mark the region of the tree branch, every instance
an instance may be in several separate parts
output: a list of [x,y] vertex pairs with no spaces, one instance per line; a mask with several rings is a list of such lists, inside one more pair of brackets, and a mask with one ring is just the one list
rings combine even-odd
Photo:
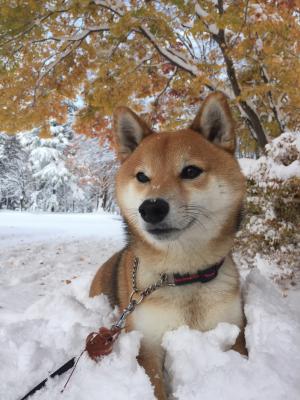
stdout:
[[239,38],[242,31],[247,22],[248,11],[249,5],[249,0],[246,0],[244,15],[243,22],[238,33],[237,34],[230,46],[230,48],[234,48],[237,42],[238,38]]
[[72,43],[70,43],[60,55],[58,58],[48,65],[44,72],[41,73],[35,85],[34,90],[34,97],[32,106],[34,106],[36,102],[36,94],[42,80],[64,59],[68,56],[82,44],[83,39],[81,39],[76,42]]
[[[241,89],[236,73],[233,60],[229,54],[229,49],[226,43],[225,34],[224,29],[218,29],[217,35],[212,28],[211,30],[211,25],[208,25],[204,20],[208,15],[208,13],[202,9],[198,3],[197,3],[195,7],[195,12],[198,17],[206,27],[211,37],[218,45],[224,60],[226,68],[227,75],[232,88],[233,93],[238,102],[239,105],[248,119],[251,126],[256,135],[258,143],[263,150],[268,141],[264,129],[261,123],[258,115],[252,106],[245,100],[241,100]],[[221,14],[224,12],[223,7],[223,0],[218,0],[218,5],[219,13]]]
[[199,72],[196,66],[191,64],[187,63],[184,59],[173,52],[159,45],[154,36],[149,30],[149,29],[143,26],[140,26],[139,32],[151,42],[151,43],[158,52],[160,54],[169,61],[169,62],[183,70],[184,70],[189,73],[193,76],[198,76]]
[[176,67],[174,72],[169,78],[165,86],[161,92],[159,93],[154,102],[154,105],[157,106],[158,106],[160,98],[161,98],[170,86],[170,85],[172,81],[176,75],[178,70],[178,67]]
[[44,16],[34,19],[30,26],[26,29],[20,32],[16,35],[4,42],[0,44],[0,46],[4,46],[10,43],[15,41],[21,37],[24,36],[36,27],[42,25],[40,24],[53,15],[57,13],[61,13],[69,11],[69,9],[64,9],[62,10],[56,10],[49,13]]
[[[269,101],[269,105],[273,113],[275,119],[279,127],[280,133],[283,133],[285,129],[285,124],[280,115],[280,110],[278,109],[273,97],[272,91],[269,89],[267,92],[267,96]],[[265,66],[261,63],[260,68],[261,76],[265,84],[270,84],[270,80]]]
[[122,11],[120,9],[114,8],[115,7],[111,5],[109,1],[96,0],[92,0],[91,3],[106,9],[110,11],[114,14],[119,15],[117,16],[122,17],[124,15]]
[[[194,76],[197,76],[199,73],[196,66],[191,64],[186,61],[183,55],[177,52],[173,49],[167,49],[160,45],[155,37],[146,26],[141,24],[138,30],[133,30],[137,33],[141,34],[149,41],[159,53],[171,63],[179,68],[184,70]],[[92,3],[106,9],[111,11],[112,13],[121,17],[125,14],[118,8],[114,7],[109,1],[96,0],[92,0],[91,3]]]

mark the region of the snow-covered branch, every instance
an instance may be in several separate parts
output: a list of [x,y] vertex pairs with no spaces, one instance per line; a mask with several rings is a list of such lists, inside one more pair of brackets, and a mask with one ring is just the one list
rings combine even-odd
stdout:
[[217,35],[219,34],[219,30],[216,24],[215,23],[209,24],[207,21],[207,17],[209,17],[209,14],[202,8],[198,2],[197,2],[195,6],[195,11],[196,15],[200,18],[203,23],[208,31],[210,33],[213,35]]
[[148,28],[144,26],[140,26],[140,30],[143,35],[148,39],[160,54],[173,64],[195,76],[199,75],[199,73],[198,68],[194,65],[190,63],[182,57],[182,55],[175,54],[175,52],[166,48],[158,43],[156,37],[152,34]]

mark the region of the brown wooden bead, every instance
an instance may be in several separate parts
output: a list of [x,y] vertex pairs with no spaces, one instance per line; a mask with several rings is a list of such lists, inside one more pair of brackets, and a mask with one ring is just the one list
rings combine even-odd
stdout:
[[112,350],[115,341],[119,335],[121,330],[120,328],[113,327],[110,329],[103,327],[101,327],[98,332],[93,332],[89,334],[86,340],[86,350],[89,355],[93,360],[97,360],[97,358],[110,354]]

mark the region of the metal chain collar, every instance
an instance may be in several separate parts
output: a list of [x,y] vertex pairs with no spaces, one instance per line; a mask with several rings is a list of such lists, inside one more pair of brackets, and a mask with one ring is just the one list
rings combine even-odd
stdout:
[[133,265],[132,278],[132,282],[133,292],[131,293],[130,300],[133,299],[135,294],[139,294],[141,296],[138,300],[138,304],[146,297],[156,290],[161,287],[167,286],[169,285],[168,281],[168,277],[167,274],[163,273],[158,281],[150,285],[145,289],[140,291],[137,287],[137,273],[139,261],[137,257],[135,257]]
[[112,326],[118,328],[123,328],[127,317],[135,310],[136,306],[140,304],[143,300],[159,288],[167,286],[174,286],[174,284],[168,282],[168,278],[167,274],[161,274],[161,278],[143,290],[139,290],[137,287],[137,273],[139,262],[138,258],[136,256],[134,259],[132,273],[132,286],[133,290],[130,296],[128,305],[123,311],[117,323]]

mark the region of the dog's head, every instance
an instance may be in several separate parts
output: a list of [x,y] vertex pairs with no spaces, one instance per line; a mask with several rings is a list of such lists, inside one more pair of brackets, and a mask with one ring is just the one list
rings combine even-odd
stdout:
[[245,188],[244,180],[237,162],[234,158],[235,140],[232,117],[225,96],[219,91],[207,97],[189,129],[168,132],[154,133],[147,124],[128,108],[122,106],[116,110],[114,118],[115,136],[119,157],[122,163],[117,176],[116,187],[117,198],[122,213],[131,233],[158,248],[162,248],[177,240],[187,244],[191,241],[207,241],[215,238],[222,234],[233,235],[240,212]]

